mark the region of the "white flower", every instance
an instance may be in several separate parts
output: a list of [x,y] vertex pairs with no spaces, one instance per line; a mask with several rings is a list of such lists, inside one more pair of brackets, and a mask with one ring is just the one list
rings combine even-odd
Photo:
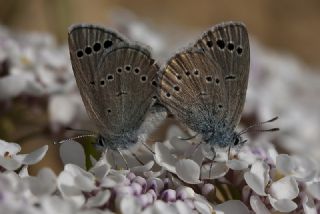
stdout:
[[6,142],[2,140],[0,140],[0,166],[8,170],[14,170],[18,169],[21,165],[32,165],[39,162],[41,160],[42,160],[48,149],[48,146],[46,145],[36,150],[29,154],[18,154],[16,153],[20,152],[21,148],[19,144]]
[[59,189],[65,197],[66,196],[81,195],[82,191],[89,192],[95,189],[96,188],[95,183],[95,177],[90,173],[73,164],[68,164],[64,166],[64,170],[58,177],[58,181],[57,179]]
[[218,205],[214,208],[216,213],[219,214],[230,214],[234,213],[243,214],[250,214],[250,212],[248,208],[240,201],[234,200],[230,200],[228,201]]
[[265,188],[269,181],[270,180],[269,175],[269,166],[265,163],[262,161],[257,161],[257,162],[253,164],[250,170],[250,171],[244,173],[244,178],[246,182],[258,195],[264,196],[268,195],[265,192]]
[[30,176],[25,177],[24,179],[26,182],[28,186],[28,187],[34,196],[38,197],[42,197],[46,195],[50,195],[55,191],[57,187],[56,180],[56,176],[52,170],[47,168],[44,168],[39,171],[37,176],[36,177]]
[[291,175],[300,181],[310,181],[315,175],[317,171],[315,164],[309,159],[297,156],[290,156],[286,154],[281,154],[277,156],[276,163],[277,170],[278,170],[285,175]]

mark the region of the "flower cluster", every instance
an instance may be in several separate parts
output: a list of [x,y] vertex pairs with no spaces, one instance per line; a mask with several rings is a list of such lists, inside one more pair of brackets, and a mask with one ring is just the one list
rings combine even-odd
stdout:
[[[57,176],[51,169],[42,168],[35,177],[28,174],[28,166],[40,162],[49,147],[44,146],[29,154],[20,154],[20,145],[0,140],[0,210],[4,213],[63,213],[97,214],[102,213],[216,213],[271,213],[284,212],[313,214],[320,212],[320,179],[319,164],[312,158],[319,158],[320,119],[317,113],[320,106],[318,95],[320,89],[318,84],[320,77],[304,70],[310,70],[293,58],[271,52],[251,40],[252,63],[244,117],[254,118],[261,121],[277,115],[281,117],[279,126],[283,132],[277,135],[262,135],[250,140],[251,145],[245,145],[239,152],[231,151],[230,155],[223,151],[217,151],[216,157],[209,147],[197,138],[188,141],[175,138],[183,132],[175,127],[170,128],[165,142],[158,142],[153,145],[152,151],[143,165],[137,164],[119,168],[119,162],[111,163],[104,154],[89,170],[84,170],[84,160],[79,165],[67,164]],[[0,100],[5,102],[19,96],[46,97],[48,101],[48,108],[52,127],[74,125],[75,118],[80,118],[85,115],[83,105],[76,89],[66,46],[57,46],[51,36],[40,34],[20,34],[1,27],[0,32]],[[171,33],[164,34],[152,32],[144,23],[131,17],[129,20],[116,18],[120,27],[129,33],[129,37],[149,43],[160,58],[167,58],[172,50],[171,44],[176,44]],[[280,154],[271,143],[275,142],[285,151],[289,151],[295,155]],[[190,33],[177,34],[176,38],[181,42]],[[81,148],[78,156],[84,156],[84,152]],[[299,154],[310,154],[310,158],[299,155]],[[71,149],[63,151],[66,157]]]
[[[0,192],[2,196],[0,207],[8,213],[22,212],[27,213],[143,213],[213,213],[249,213],[253,211],[257,213],[290,212],[318,213],[320,205],[320,174],[316,164],[307,158],[278,153],[271,144],[264,144],[257,147],[244,147],[237,153],[232,152],[232,158],[228,159],[225,152],[219,152],[214,161],[207,151],[206,145],[173,140],[163,143],[155,143],[154,148],[154,160],[150,160],[147,164],[135,166],[128,169],[113,169],[104,154],[89,171],[87,171],[73,164],[66,164],[63,171],[59,175],[55,175],[50,169],[45,168],[40,170],[36,176],[29,176],[26,166],[38,162],[46,153],[47,145],[27,155],[21,155],[17,154],[20,149],[17,144],[1,141],[0,148],[1,153],[0,164],[3,171],[0,175]],[[186,149],[181,149],[183,143]]]

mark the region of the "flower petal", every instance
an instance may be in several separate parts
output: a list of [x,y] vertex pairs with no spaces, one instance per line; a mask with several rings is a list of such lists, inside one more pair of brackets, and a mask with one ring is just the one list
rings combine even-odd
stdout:
[[223,203],[216,206],[215,205],[214,211],[215,209],[216,214],[231,214],[235,213],[240,214],[250,214],[250,212],[249,210],[241,201],[237,200],[230,200],[228,201]]
[[123,175],[119,173],[110,173],[109,175],[102,180],[100,185],[103,187],[109,188],[117,186],[122,184],[126,179],[127,178]]
[[6,158],[2,156],[0,156],[0,166],[1,166],[6,169],[9,170],[13,171],[14,170],[18,169],[21,165],[21,163],[15,159],[11,158]]
[[144,173],[145,172],[150,171],[154,164],[154,161],[149,161],[149,162],[145,164],[140,166],[136,166],[131,168],[130,171],[135,173],[137,175],[143,175]]
[[204,179],[214,179],[219,178],[223,176],[227,173],[229,169],[226,164],[225,162],[213,162],[211,165],[211,163],[203,165],[201,168],[201,178]]
[[233,160],[228,160],[226,164],[227,164],[227,166],[233,170],[243,170],[249,167],[247,166],[249,165],[246,161],[242,160],[232,159]]
[[4,141],[0,139],[0,156],[5,156],[6,153],[8,153],[8,155],[14,155],[21,151],[21,149],[20,145],[15,143],[11,143]]
[[176,172],[178,177],[185,182],[190,184],[194,184],[201,183],[200,179],[199,181],[200,171],[200,166],[194,161],[190,159],[181,159],[183,160],[179,160],[176,164]]
[[132,214],[136,214],[141,213],[141,207],[140,205],[134,197],[125,197],[121,199],[120,206],[121,213]]
[[46,153],[48,149],[48,145],[46,145],[34,151],[29,154],[23,155],[17,155],[16,158],[19,159],[20,159],[21,163],[25,165],[31,165],[37,163],[42,160]]
[[59,174],[57,181],[57,186],[60,191],[64,197],[79,195],[83,193],[81,191],[75,184],[74,178],[69,172],[63,171]]
[[263,203],[258,196],[254,195],[253,194],[250,198],[250,204],[253,211],[257,214],[271,214],[271,213],[266,207]]
[[192,211],[188,205],[182,201],[180,200],[179,200],[174,203],[173,204],[174,208],[175,207],[177,211],[177,213],[182,214],[191,214],[192,212]]
[[258,161],[254,163],[249,171],[244,173],[244,178],[249,187],[253,190],[259,195],[264,196],[266,196],[265,189],[266,186],[269,181],[269,166],[265,163],[261,161]]
[[281,172],[286,175],[290,175],[294,170],[295,166],[295,164],[290,156],[286,154],[279,154],[276,159],[276,168]]
[[269,200],[272,207],[278,211],[283,212],[291,212],[297,208],[297,204],[294,202],[288,199],[282,199],[278,200],[274,198],[270,195],[268,195]]
[[317,209],[314,203],[314,200],[308,196],[306,195],[303,199],[302,201],[303,205],[303,209],[305,214],[317,214]]
[[54,214],[52,213],[66,214],[71,213],[75,213],[76,211],[76,207],[74,204],[55,196],[56,197],[44,197],[41,203],[43,211],[43,213]]
[[143,214],[159,214],[163,213],[170,214],[177,214],[177,212],[175,208],[173,207],[168,203],[166,203],[161,200],[156,200],[153,205],[148,206],[142,213]]
[[270,188],[269,191],[271,196],[276,199],[287,199],[291,200],[297,197],[299,193],[299,190],[298,185],[296,181],[293,177],[289,176],[287,176],[277,181],[272,183]]
[[156,142],[154,148],[155,148],[154,151],[155,152],[154,159],[158,165],[162,166],[163,167],[167,170],[175,174],[176,174],[176,170],[175,165],[178,160],[173,156],[168,148],[163,145],[163,143]]
[[309,193],[315,198],[318,200],[320,200],[320,181],[315,181],[317,182],[309,182],[306,184],[308,193]]
[[309,181],[315,176],[316,172],[316,168],[314,164],[310,159],[297,156],[290,156],[286,154],[281,154],[277,156],[276,162],[276,166],[279,171],[286,175],[291,175],[295,177],[297,179],[301,181]]
[[195,194],[194,205],[196,210],[200,213],[211,213],[209,214],[213,213],[213,209],[209,202],[201,195],[197,194]]
[[62,161],[65,165],[68,164],[73,164],[78,166],[82,168],[85,168],[85,162],[86,162],[85,158],[85,154],[84,149],[82,145],[76,141],[72,140],[68,140],[67,142],[63,141],[59,141],[60,145],[59,151]]
[[37,176],[38,177],[27,177],[26,180],[28,184],[29,188],[33,195],[40,197],[45,195],[49,195],[53,193],[56,189],[56,176],[52,170],[48,168],[44,168],[40,170]]
[[111,194],[110,190],[102,190],[98,192],[97,195],[94,196],[89,198],[86,204],[86,206],[91,208],[94,207],[99,207],[105,204],[106,203],[107,203],[111,196]]
[[111,167],[111,166],[108,162],[106,158],[101,158],[90,170],[95,176],[97,179],[101,180],[107,176],[110,171]]

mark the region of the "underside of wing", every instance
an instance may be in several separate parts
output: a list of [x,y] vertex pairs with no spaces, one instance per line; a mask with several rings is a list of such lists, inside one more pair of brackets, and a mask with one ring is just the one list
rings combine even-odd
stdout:
[[242,23],[232,22],[227,22],[215,26],[209,30],[195,43],[194,47],[204,51],[208,58],[209,58],[216,63],[218,63],[221,68],[222,74],[222,81],[224,82],[226,90],[226,108],[227,114],[226,121],[230,127],[235,127],[239,122],[244,105],[248,81],[250,58],[249,40],[246,28]]
[[219,65],[208,59],[203,52],[191,51],[187,51],[177,54],[169,60],[162,72],[160,79],[160,99],[173,114],[179,119],[195,131],[200,132],[205,132],[213,128],[212,127],[223,118],[224,108],[223,103],[225,103],[223,94],[225,86],[221,80],[221,70]]
[[110,51],[114,47],[121,43],[127,43],[123,38],[116,33],[112,31],[99,26],[93,25],[88,25],[81,24],[77,25],[73,25],[69,30],[68,39],[70,54],[71,61],[75,77],[79,88],[82,94],[82,89],[86,87],[94,77],[97,70],[98,63],[102,55],[106,52]]
[[83,97],[84,101],[90,110],[91,117],[95,120],[100,131],[105,137],[109,135],[116,136],[135,131],[141,125],[148,110],[156,99],[156,77],[159,67],[151,57],[149,51],[139,46],[125,44],[105,53],[101,58],[98,64],[98,68],[94,76],[87,85],[87,92]]

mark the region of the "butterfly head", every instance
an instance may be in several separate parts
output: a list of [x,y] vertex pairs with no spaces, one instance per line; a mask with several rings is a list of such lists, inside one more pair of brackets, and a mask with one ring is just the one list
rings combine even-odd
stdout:
[[235,131],[226,129],[226,128],[221,127],[221,128],[216,129],[208,134],[206,135],[204,135],[204,140],[210,145],[215,146],[213,147],[217,146],[220,148],[236,147],[240,147],[247,141],[243,141],[240,135]]
[[138,140],[137,136],[136,135],[128,134],[124,134],[117,136],[110,136],[106,137],[100,134],[99,134],[96,140],[95,147],[99,150],[112,149],[110,150],[126,149],[132,145],[134,145]]

